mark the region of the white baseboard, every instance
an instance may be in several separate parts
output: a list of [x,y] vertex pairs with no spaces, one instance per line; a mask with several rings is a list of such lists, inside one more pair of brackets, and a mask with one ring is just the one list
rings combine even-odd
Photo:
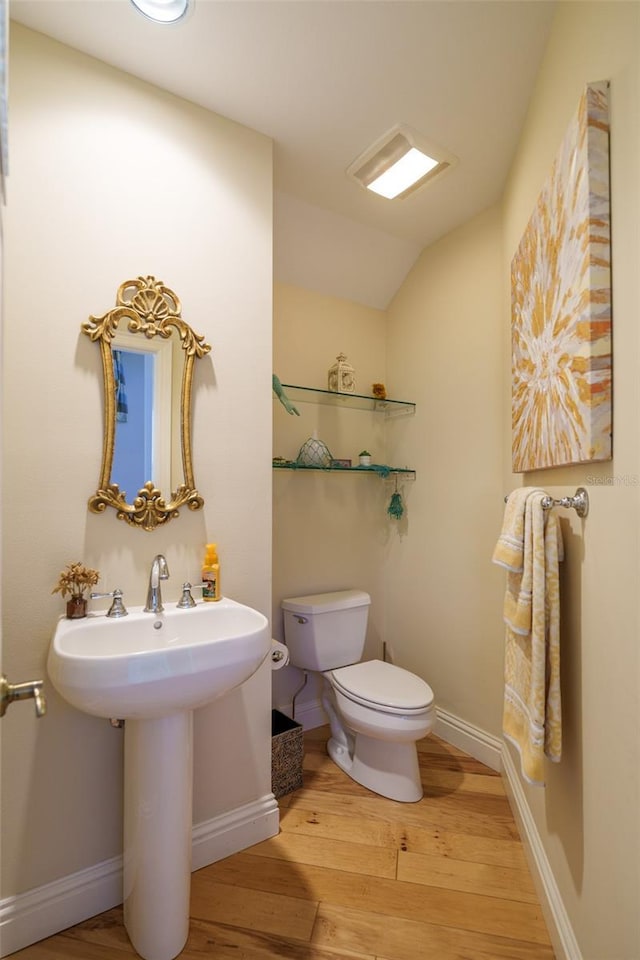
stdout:
[[271,792],[257,801],[246,804],[229,812],[194,826],[192,836],[193,840],[192,853],[192,870],[196,870],[240,851],[277,834],[279,829],[279,807],[275,798]]
[[[116,857],[29,891],[0,901],[0,957],[4,957],[31,944],[112,908],[122,902],[122,857]],[[271,793],[258,800],[194,826],[192,836],[192,870],[200,868],[277,834],[279,827],[278,803]]]
[[529,808],[519,775],[506,743],[503,743],[502,758],[503,777],[508,797],[520,832],[543,911],[557,960],[583,960],[582,955],[533,817]]
[[499,773],[502,769],[502,740],[493,736],[477,727],[446,711],[436,707],[437,718],[434,728],[434,734]]
[[[310,730],[324,725],[328,723],[328,719],[320,700],[310,700],[296,703],[294,720],[302,725],[304,730]],[[279,710],[287,716],[291,717],[291,702],[289,701],[282,705],[274,704],[274,708]]]
[[24,893],[0,901],[0,956],[3,957],[88,918],[111,908],[122,902],[122,857],[116,857]]
[[[493,769],[502,773],[508,798],[520,831],[557,960],[583,960],[582,956],[534,820],[532,816],[516,769],[504,741],[444,710],[436,708],[437,718],[433,731],[437,736]],[[307,701],[297,705],[296,720],[302,724],[304,729],[311,729],[328,722],[320,701]],[[279,709],[288,714],[290,706]]]
[[517,770],[505,742],[445,711],[437,709],[437,719],[434,730],[435,734],[491,768],[502,773],[508,798],[518,826],[557,960],[584,960],[580,950],[536,825],[527,802]]
[[[447,742],[463,750],[471,756],[497,771],[501,770],[502,741],[481,730],[458,717],[436,707],[437,716],[434,733]],[[295,720],[302,724],[304,730],[314,729],[329,722],[320,700],[310,700],[296,703]],[[292,715],[290,702],[283,705],[274,704],[274,708],[279,710],[288,716]]]

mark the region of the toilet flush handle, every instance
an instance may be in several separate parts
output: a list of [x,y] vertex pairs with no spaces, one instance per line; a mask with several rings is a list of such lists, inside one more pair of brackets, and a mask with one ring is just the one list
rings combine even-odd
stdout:
[[308,619],[305,617],[297,615],[294,616],[296,617],[294,617],[299,624],[304,624],[308,623]]

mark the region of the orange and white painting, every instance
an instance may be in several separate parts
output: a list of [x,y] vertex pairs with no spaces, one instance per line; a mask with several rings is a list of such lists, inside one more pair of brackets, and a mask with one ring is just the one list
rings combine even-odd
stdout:
[[586,87],[511,264],[512,338],[512,471],[521,472],[562,465],[610,459],[612,455],[612,389],[608,86],[605,81]]

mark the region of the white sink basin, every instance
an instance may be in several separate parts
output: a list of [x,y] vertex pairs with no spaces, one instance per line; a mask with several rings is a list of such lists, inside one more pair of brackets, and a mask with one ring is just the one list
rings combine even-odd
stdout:
[[65,700],[83,712],[105,718],[142,719],[158,718],[200,707],[240,685],[254,673],[268,654],[271,642],[268,620],[256,610],[227,598],[214,603],[200,603],[193,609],[180,609],[166,605],[162,614],[143,613],[141,607],[130,608],[128,617],[120,619],[107,618],[105,614],[93,614],[81,620],[59,619],[48,656],[48,672],[53,685]]

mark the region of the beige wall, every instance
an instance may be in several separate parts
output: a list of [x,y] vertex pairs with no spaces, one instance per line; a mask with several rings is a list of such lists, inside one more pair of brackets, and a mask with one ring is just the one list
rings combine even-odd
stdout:
[[424,251],[388,310],[388,375],[392,392],[405,394],[417,402],[416,415],[394,439],[392,459],[414,461],[419,477],[409,496],[406,528],[388,543],[385,564],[388,591],[385,633],[395,661],[430,682],[439,706],[494,734],[499,733],[502,680],[502,653],[500,635],[500,589],[490,559],[503,510],[501,455],[505,373],[501,360],[500,267],[501,229],[499,211],[493,208]]
[[[355,587],[369,591],[372,596],[367,644],[369,656],[381,656],[384,601],[383,550],[392,526],[385,513],[392,487],[374,476],[292,472],[274,470],[273,491],[273,633],[279,640],[282,636],[282,616],[279,605],[282,598],[316,592]],[[385,381],[385,315],[383,311],[277,283],[274,301],[274,370],[282,382],[327,389],[327,373],[341,350],[355,367],[358,392],[370,393],[373,381]],[[299,402],[300,417],[289,415],[276,399],[273,403],[274,455],[294,460],[302,443],[316,432],[336,458],[349,458],[357,465],[360,449],[369,449],[376,462],[386,462],[387,431],[381,414]],[[292,691],[300,684],[300,673],[289,666],[274,674],[274,704],[288,708]],[[297,703],[299,711],[317,698],[318,690],[311,682]]]
[[[578,485],[588,485],[592,507],[585,522],[562,510],[566,557],[563,571],[562,676],[565,748],[561,764],[549,767],[546,789],[523,788],[584,960],[635,960],[640,954],[638,923],[639,880],[638,600],[640,518],[638,284],[640,60],[638,3],[568,3],[560,4],[501,210],[484,214],[425,251],[390,306],[387,369],[391,390],[406,390],[418,404],[416,417],[397,450],[400,459],[409,449],[420,474],[411,498],[407,536],[390,543],[385,561],[386,613],[384,634],[398,662],[425,677],[433,685],[439,705],[495,735],[500,733],[502,682],[502,629],[499,616],[504,579],[489,561],[502,515],[502,493],[524,482],[544,485],[553,495],[572,493]],[[611,80],[611,161],[614,330],[614,462],[520,475],[511,472],[509,264],[567,124],[587,81]]]
[[[386,314],[291,287],[275,289],[273,368],[283,381],[321,387],[338,351],[348,353],[364,393],[373,380],[385,380],[391,396],[417,401],[417,415],[385,426],[372,415],[301,404],[298,419],[273,402],[274,454],[291,458],[315,429],[336,456],[355,458],[361,446],[418,469],[418,481],[403,488],[408,513],[399,525],[385,518],[390,489],[372,477],[276,473],[273,500],[273,635],[281,638],[280,599],[296,593],[359,585],[373,594],[367,654],[378,655],[386,639],[392,659],[429,680],[440,706],[493,734],[500,734],[502,683],[501,573],[489,563],[508,489],[523,482],[541,483],[558,495],[588,484],[593,507],[586,521],[561,513],[567,554],[563,575],[564,756],[543,790],[524,789],[585,960],[638,960],[638,643],[639,505],[638,288],[639,150],[638,3],[561,3],[502,207],[489,210],[424,252]],[[220,543],[225,592],[269,612],[269,522],[271,431],[263,401],[270,371],[270,146],[267,140],[18,27],[12,27],[12,169],[6,227],[5,441],[4,668],[13,680],[43,674],[47,644],[61,601],[48,593],[62,564],[78,555],[101,568],[105,587],[121,581],[133,603],[142,599],[149,561],[158,548],[167,554],[175,582],[197,575],[202,545],[209,538]],[[613,463],[515,476],[510,471],[508,266],[564,130],[586,81],[611,79],[615,418]],[[90,517],[83,507],[99,473],[101,404],[97,353],[77,331],[88,313],[107,309],[122,278],[153,271],[181,294],[185,315],[215,348],[196,385],[195,469],[207,507],[152,536],[130,531],[111,517]],[[50,714],[36,725],[29,709],[13,708],[2,721],[5,897],[120,852],[121,747],[117,732],[64,706],[49,687]],[[200,712],[197,730],[196,821],[264,793],[268,777],[267,727],[252,738],[242,716],[267,717],[268,701],[259,678],[233,699]],[[247,760],[239,771],[221,733],[234,724]],[[284,705],[298,678],[288,669],[275,674],[276,700]],[[215,779],[221,762],[238,776]]]
[[[14,681],[44,675],[47,647],[63,603],[50,592],[65,562],[80,558],[102,571],[101,588],[123,587],[128,604],[143,603],[150,562],[156,551],[166,554],[172,576],[164,588],[165,600],[177,600],[183,580],[197,581],[205,541],[219,543],[224,594],[271,612],[270,551],[271,448],[272,166],[271,141],[12,23],[10,114],[11,172],[5,226],[5,339],[4,554],[3,558],[4,670]],[[101,457],[102,388],[98,348],[79,332],[82,320],[112,308],[120,282],[148,272],[164,280],[181,297],[184,318],[213,345],[210,357],[197,363],[193,431],[195,477],[206,507],[150,534],[128,528],[113,512],[90,516],[85,503],[97,484]],[[13,707],[2,721],[4,896],[24,891],[121,853],[122,735],[104,722],[68,708],[47,682],[49,713],[36,723],[30,704]],[[268,667],[228,698],[196,713],[194,818],[197,823],[270,793],[270,682]]]
[[608,79],[610,83],[614,386],[613,462],[542,471],[520,477],[509,474],[508,394],[504,402],[505,486],[536,482],[555,494],[572,493],[577,485],[587,485],[591,501],[590,515],[583,523],[572,513],[562,511],[566,556],[563,574],[562,672],[564,745],[562,763],[549,769],[546,790],[524,788],[585,960],[636,960],[640,953],[638,872],[640,868],[638,664],[638,577],[640,573],[639,341],[638,228],[640,221],[640,30],[639,3],[560,3],[505,196],[504,209],[504,332],[508,331],[508,267],[566,126],[587,82]]
[[[588,485],[592,507],[584,523],[569,511],[561,511],[566,554],[563,572],[562,670],[564,742],[562,763],[549,767],[546,789],[523,788],[584,960],[635,960],[640,954],[638,925],[639,871],[638,600],[640,516],[638,287],[639,157],[639,5],[634,3],[561,3],[501,209],[488,212],[425,251],[390,306],[387,369],[391,390],[406,389],[418,403],[417,414],[397,452],[401,458],[409,449],[420,474],[411,498],[407,536],[390,544],[385,562],[387,591],[385,633],[398,662],[425,677],[433,685],[439,705],[495,735],[500,733],[502,678],[501,574],[489,562],[502,514],[502,493],[522,483],[542,484],[555,496],[573,492],[578,485]],[[614,459],[611,463],[571,467],[521,476],[510,472],[510,262],[565,129],[587,81],[611,80],[611,161],[614,330]]]

